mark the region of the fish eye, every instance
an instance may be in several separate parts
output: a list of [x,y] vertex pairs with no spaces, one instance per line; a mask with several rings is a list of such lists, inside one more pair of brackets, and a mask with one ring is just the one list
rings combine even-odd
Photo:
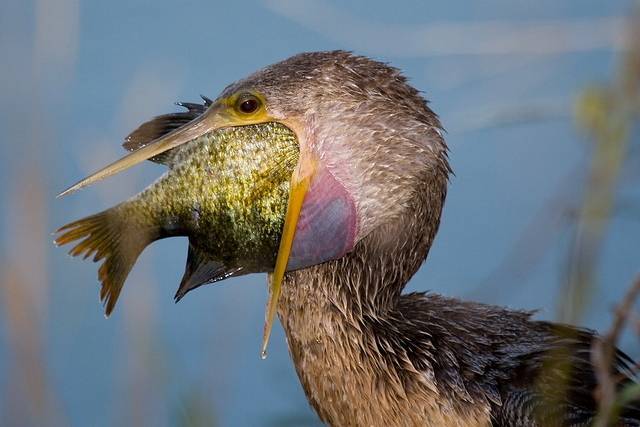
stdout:
[[250,114],[255,113],[259,109],[261,105],[261,101],[255,96],[250,94],[246,94],[239,97],[236,104],[236,110],[244,114]]

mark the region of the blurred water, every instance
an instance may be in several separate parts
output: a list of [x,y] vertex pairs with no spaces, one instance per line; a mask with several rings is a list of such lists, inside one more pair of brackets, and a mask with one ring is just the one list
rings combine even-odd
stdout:
[[[540,318],[554,318],[558,287],[564,276],[569,229],[542,222],[540,235],[549,234],[549,245],[527,275],[498,276],[490,287],[486,280],[501,264],[528,223],[559,193],[570,203],[578,202],[582,189],[567,178],[583,171],[589,143],[571,121],[573,100],[586,85],[613,79],[617,56],[610,45],[555,55],[518,55],[458,54],[453,40],[429,40],[429,45],[449,46],[450,54],[434,54],[401,44],[394,37],[439,23],[472,25],[495,20],[509,23],[556,22],[623,17],[630,12],[633,1],[489,1],[480,3],[412,1],[390,7],[388,2],[355,2],[348,5],[321,1],[214,2],[33,0],[3,2],[0,7],[0,166],[1,225],[0,272],[3,287],[0,308],[0,384],[4,384],[0,418],[15,424],[69,423],[73,425],[194,425],[215,419],[219,425],[316,425],[316,417],[309,408],[290,361],[281,328],[276,326],[267,361],[260,360],[259,348],[266,295],[264,275],[244,277],[201,288],[176,305],[171,302],[187,257],[185,239],[158,242],[145,252],[129,278],[115,314],[105,321],[97,298],[96,265],[71,259],[51,244],[50,232],[68,221],[102,209],[142,189],[163,170],[150,163],[60,201],[53,198],[59,191],[122,153],[119,142],[137,124],[153,115],[174,110],[174,100],[196,100],[200,93],[213,97],[227,84],[260,67],[302,51],[344,48],[385,60],[404,70],[416,87],[424,91],[446,127],[454,172],[441,230],[428,262],[408,286],[413,290],[427,290],[521,308],[541,308]],[[582,324],[601,329],[609,324],[611,307],[638,272],[639,216],[614,218],[603,251],[598,291]],[[542,119],[500,126],[500,114],[528,110],[549,112]],[[637,175],[621,185],[621,198],[638,200]],[[636,342],[627,338],[624,349],[638,356]],[[384,45],[371,36],[371,28],[387,36]]]

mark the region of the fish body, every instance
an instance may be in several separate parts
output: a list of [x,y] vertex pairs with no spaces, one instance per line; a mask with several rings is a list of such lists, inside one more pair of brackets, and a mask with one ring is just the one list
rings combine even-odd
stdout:
[[219,129],[205,134],[173,150],[168,154],[166,163],[170,169],[156,181],[136,196],[105,211],[62,227],[56,243],[60,245],[81,240],[69,253],[73,255],[93,256],[94,261],[105,260],[98,273],[102,283],[101,298],[105,301],[107,315],[112,311],[126,277],[142,250],[152,242],[162,238],[177,236],[189,236],[189,253],[186,270],[176,300],[199,285],[234,275],[273,270],[284,221],[291,175],[299,159],[299,146],[295,134],[283,124],[271,122],[260,124]]
[[[129,271],[144,248],[157,239],[174,236],[189,236],[189,244],[186,270],[174,299],[179,300],[189,291],[203,284],[250,272],[270,272],[269,291],[262,349],[265,354],[285,272],[301,269],[342,257],[354,248],[359,228],[354,182],[360,179],[351,175],[353,164],[343,161],[345,146],[339,143],[330,150],[318,151],[313,126],[303,124],[309,119],[300,113],[283,116],[281,110],[269,102],[270,94],[255,87],[237,88],[231,85],[214,101],[203,96],[204,104],[177,102],[186,110],[158,116],[142,124],[127,136],[123,145],[130,153],[86,177],[59,194],[63,196],[147,160],[166,165],[170,171],[137,197],[106,211],[62,227],[56,243],[60,245],[81,240],[69,253],[104,261],[97,273],[102,284],[101,295],[108,314],[112,311]],[[323,155],[329,151],[336,156],[333,161]]]

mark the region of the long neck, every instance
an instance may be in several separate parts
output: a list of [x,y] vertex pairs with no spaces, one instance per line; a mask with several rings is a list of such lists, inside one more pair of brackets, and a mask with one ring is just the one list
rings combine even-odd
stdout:
[[357,244],[353,251],[342,258],[288,274],[284,291],[284,298],[287,305],[306,307],[314,301],[324,301],[349,316],[364,316],[383,317],[386,312],[394,310],[397,306],[401,291],[420,266],[427,255],[438,228],[442,203],[446,194],[440,193],[435,202],[430,205],[419,197],[412,200],[413,206],[409,206],[403,215],[376,229]]
[[[390,420],[400,420],[403,425],[424,425],[429,418],[434,425],[473,425],[484,419],[480,413],[474,414],[467,408],[455,408],[453,403],[439,400],[437,387],[428,380],[420,360],[415,360],[406,332],[411,325],[410,310],[403,309],[400,296],[402,289],[426,257],[438,227],[441,210],[445,195],[445,183],[432,183],[419,190],[404,215],[376,230],[361,241],[351,253],[340,259],[288,274],[284,283],[279,315],[287,336],[290,350],[297,371],[308,398],[322,419],[332,425],[390,425]],[[462,416],[448,417],[452,412],[465,412]]]

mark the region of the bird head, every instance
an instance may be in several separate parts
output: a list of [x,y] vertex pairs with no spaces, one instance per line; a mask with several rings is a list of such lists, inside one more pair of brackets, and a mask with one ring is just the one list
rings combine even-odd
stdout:
[[[341,51],[300,54],[265,68],[227,87],[196,119],[137,150],[76,184],[62,194],[70,192],[137,164],[219,128],[274,122],[282,123],[295,133],[300,147],[299,161],[292,174],[288,199],[285,220],[278,253],[270,281],[271,287],[265,329],[265,346],[276,309],[282,278],[286,271],[301,269],[345,256],[373,231],[412,212],[412,202],[420,188],[437,176],[444,187],[448,172],[447,149],[441,134],[439,121],[416,89],[410,86],[398,70],[382,63]],[[442,200],[434,200],[439,218]],[[445,189],[433,195],[441,199]]]

